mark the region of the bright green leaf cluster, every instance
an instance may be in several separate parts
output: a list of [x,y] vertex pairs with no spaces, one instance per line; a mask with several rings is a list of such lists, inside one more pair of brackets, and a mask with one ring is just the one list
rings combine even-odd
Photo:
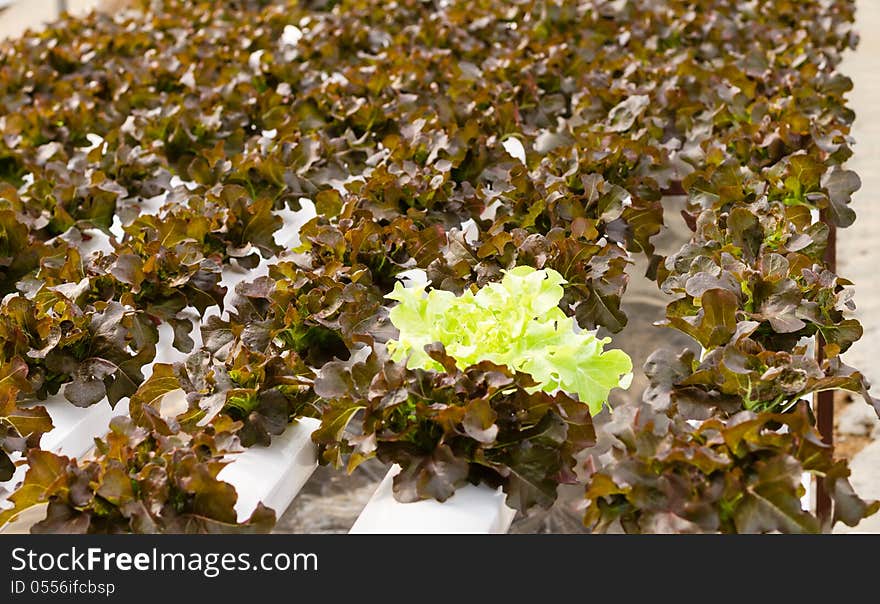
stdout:
[[632,362],[627,354],[619,350],[602,350],[610,338],[598,339],[593,332],[576,332],[573,319],[566,316],[558,306],[563,296],[563,277],[553,269],[541,270],[521,266],[507,271],[500,282],[489,284],[474,293],[468,289],[459,297],[451,292],[435,289],[426,293],[424,283],[405,287],[399,282],[387,297],[400,303],[389,312],[392,322],[400,331],[400,339],[388,341],[388,348],[395,362],[408,356],[408,368],[443,369],[423,350],[426,345],[439,341],[461,369],[486,360],[531,375],[545,392],[558,390],[577,395],[580,401],[589,405],[591,413],[599,413],[613,387],[628,387],[631,380]]

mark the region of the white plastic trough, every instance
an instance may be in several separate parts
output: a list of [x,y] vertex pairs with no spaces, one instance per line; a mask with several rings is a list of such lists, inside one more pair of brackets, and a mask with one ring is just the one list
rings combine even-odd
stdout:
[[114,410],[106,399],[88,408],[76,408],[59,394],[54,397],[45,404],[47,410],[53,421],[54,429],[44,435],[41,442],[41,449],[72,457],[79,457],[91,450],[94,445],[94,437],[104,433],[111,418],[117,415],[125,414],[128,405],[121,401]]
[[311,435],[321,422],[305,417],[287,428],[281,436],[273,437],[270,447],[251,447],[242,453],[229,456],[232,462],[219,473],[218,478],[232,484],[239,494],[235,508],[240,522],[249,517],[259,502],[275,510],[278,517],[284,512],[317,467],[316,447],[311,440]]
[[400,467],[395,465],[386,475],[349,532],[353,534],[468,534],[472,533],[487,534],[507,533],[516,513],[506,505],[504,493],[499,489],[493,489],[484,485],[477,486],[469,485],[458,489],[452,497],[442,503],[434,500],[427,500],[411,503],[400,503],[393,496],[392,485],[393,479],[400,471]]

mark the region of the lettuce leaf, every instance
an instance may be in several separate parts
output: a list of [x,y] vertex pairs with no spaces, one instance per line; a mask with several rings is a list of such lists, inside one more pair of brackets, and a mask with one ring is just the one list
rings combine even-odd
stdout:
[[594,332],[578,331],[572,318],[566,316],[558,305],[563,296],[564,277],[552,269],[538,270],[525,265],[505,271],[501,282],[490,283],[476,292],[467,289],[461,296],[442,290],[426,291],[426,283],[417,283],[406,286],[399,282],[387,297],[400,303],[390,310],[390,319],[400,332],[399,339],[389,341],[387,345],[393,360],[400,361],[407,357],[407,368],[444,370],[426,353],[425,346],[439,341],[461,370],[485,360],[529,374],[546,393],[561,390],[577,397],[594,414],[600,412],[613,387],[628,387],[631,380],[632,364],[630,357],[621,350],[603,350],[610,338],[598,339]]

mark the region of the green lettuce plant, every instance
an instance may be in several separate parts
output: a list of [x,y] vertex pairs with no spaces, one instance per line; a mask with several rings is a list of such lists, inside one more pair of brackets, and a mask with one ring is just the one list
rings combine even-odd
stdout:
[[600,412],[611,389],[618,386],[626,388],[631,381],[632,361],[622,350],[603,350],[610,338],[597,338],[595,332],[576,331],[573,319],[565,315],[558,305],[564,294],[564,278],[553,269],[537,270],[525,265],[504,272],[502,281],[488,284],[477,291],[466,290],[458,296],[451,292],[435,289],[427,293],[425,283],[405,286],[398,282],[388,298],[400,303],[390,310],[391,321],[400,331],[399,339],[386,343],[392,358],[396,363],[407,357],[407,368],[435,370],[443,369],[425,350],[425,345],[440,342],[461,370],[487,360],[530,375],[544,392],[563,391],[577,396],[580,401],[588,405],[592,414]]

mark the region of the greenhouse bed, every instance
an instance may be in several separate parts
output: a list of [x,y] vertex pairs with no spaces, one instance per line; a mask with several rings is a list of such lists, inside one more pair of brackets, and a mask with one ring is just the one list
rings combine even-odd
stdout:
[[[856,45],[851,0],[736,5],[716,0],[691,5],[595,0],[578,4],[431,2],[197,3],[143,0],[136,11],[74,18],[0,50],[0,479],[24,479],[0,511],[0,523],[48,503],[35,532],[268,532],[319,463],[350,473],[370,458],[391,467],[353,531],[505,532],[514,513],[559,506],[560,492],[575,493],[583,532],[823,532],[837,522],[853,525],[880,508],[852,493],[848,468],[830,446],[830,391],[858,394],[880,412],[864,375],[840,360],[864,330],[850,315],[853,284],[835,273],[835,233],[856,219],[849,204],[861,181],[844,166],[851,153],[848,79],[836,70],[843,53]],[[610,337],[627,328],[626,293],[637,256],[666,310],[655,325],[676,331],[678,349],[643,354],[644,373]],[[663,200],[682,193],[685,242],[659,254],[655,238],[678,217]],[[88,423],[58,408],[87,408]],[[805,474],[817,481],[815,509],[806,485]]]

